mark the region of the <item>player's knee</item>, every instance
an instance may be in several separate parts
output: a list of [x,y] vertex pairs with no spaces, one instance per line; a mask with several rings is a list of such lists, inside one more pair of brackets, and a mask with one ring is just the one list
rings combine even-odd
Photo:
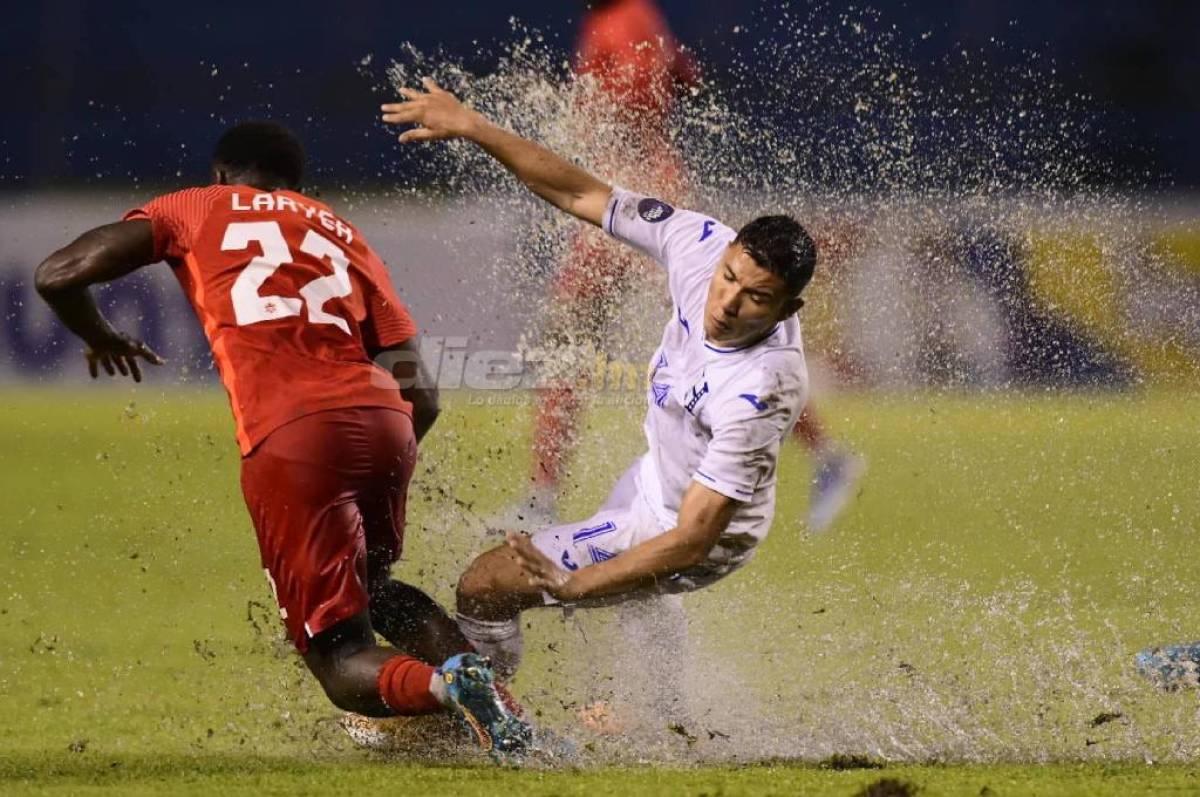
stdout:
[[336,707],[344,711],[359,713],[360,707],[355,699],[355,695],[335,674],[317,675],[322,688],[330,702]]
[[416,632],[423,622],[427,622],[431,616],[435,617],[442,614],[442,610],[432,599],[416,588],[390,579],[377,581],[370,589],[368,609],[372,625],[375,629],[405,633]]
[[344,674],[340,670],[337,660],[330,657],[309,655],[305,657],[306,664],[328,698],[337,707],[346,711],[357,711],[358,707],[355,697],[355,690],[351,689]]
[[494,581],[489,575],[486,568],[480,567],[478,558],[459,578],[456,588],[456,603],[458,611],[473,614],[474,609],[481,603],[485,602],[491,597],[494,587]]
[[365,612],[338,623],[310,639],[308,649],[303,656],[305,664],[321,686],[330,701],[340,709],[368,715],[382,715],[373,676],[373,663],[369,656],[365,656],[375,645],[375,639],[370,622]]
[[380,611],[390,609],[396,602],[395,590],[393,586],[394,582],[384,576],[379,578],[369,578],[367,587],[368,599],[368,612],[373,626],[377,627],[377,618]]
[[478,557],[460,578],[457,586],[456,595],[457,608],[459,612],[475,617],[490,619],[492,615],[505,609],[510,597],[503,571],[504,563],[493,551]]
[[403,615],[396,610],[392,602],[388,600],[388,590],[382,587],[371,591],[368,612],[373,627],[377,629],[385,629],[403,619]]

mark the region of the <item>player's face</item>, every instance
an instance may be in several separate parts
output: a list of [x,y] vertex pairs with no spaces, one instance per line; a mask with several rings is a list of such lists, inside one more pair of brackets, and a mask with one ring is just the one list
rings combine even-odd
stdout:
[[724,347],[736,347],[754,342],[781,320],[795,311],[798,305],[797,300],[789,296],[785,283],[779,276],[758,265],[740,244],[732,243],[726,250],[710,282],[706,303],[704,324],[707,339],[717,345]]

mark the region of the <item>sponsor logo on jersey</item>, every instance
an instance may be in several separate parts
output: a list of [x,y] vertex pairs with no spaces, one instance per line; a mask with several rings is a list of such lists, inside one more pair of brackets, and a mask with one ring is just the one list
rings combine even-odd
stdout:
[[709,386],[706,380],[702,385],[692,387],[689,398],[684,407],[689,413],[694,414],[694,409],[699,402],[709,391]]
[[746,393],[744,394],[739,394],[739,398],[747,400],[757,410],[761,411],[768,408],[768,404],[760,400],[757,395]]
[[712,235],[713,229],[715,225],[715,220],[706,220],[703,225],[702,232],[698,242],[702,242]]
[[665,220],[671,216],[674,212],[674,208],[668,204],[660,200],[652,198],[643,198],[638,203],[637,210],[640,217],[645,221],[649,223],[657,223]]

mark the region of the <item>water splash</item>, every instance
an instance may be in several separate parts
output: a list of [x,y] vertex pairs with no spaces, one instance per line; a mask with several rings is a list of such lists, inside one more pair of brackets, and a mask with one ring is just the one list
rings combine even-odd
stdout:
[[[687,91],[652,135],[588,78],[573,76],[560,54],[535,32],[515,25],[513,41],[497,49],[495,71],[477,76],[449,57],[405,47],[387,71],[393,87],[414,86],[426,74],[498,122],[567,156],[612,182],[702,208],[735,226],[764,210],[788,209],[814,228],[826,254],[806,331],[843,377],[867,384],[998,387],[1027,383],[1009,361],[1028,330],[1028,357],[1076,352],[1038,316],[1006,317],[1037,285],[1037,271],[996,264],[1033,257],[1045,230],[1084,232],[1068,249],[1097,245],[1105,263],[1127,264],[1194,293],[1196,285],[1165,268],[1146,243],[1144,226],[1156,212],[1127,192],[1105,187],[1113,167],[1094,155],[1099,135],[1089,99],[1064,90],[1054,65],[1029,52],[1016,67],[996,67],[986,50],[955,49],[932,70],[918,67],[908,43],[874,11],[768,10],[738,35],[730,66]],[[1130,625],[1108,620],[1083,583],[1064,580],[1051,589],[1007,565],[991,589],[918,574],[876,595],[868,618],[813,634],[796,626],[796,606],[833,605],[848,613],[862,608],[835,579],[801,591],[757,575],[688,599],[693,632],[685,650],[659,644],[662,635],[616,631],[630,621],[600,612],[548,633],[555,654],[529,695],[548,721],[574,725],[578,710],[595,698],[641,707],[617,740],[592,739],[589,750],[601,761],[818,759],[847,752],[905,761],[1021,761],[1188,758],[1200,750],[1200,738],[1185,732],[1196,708],[1150,697],[1125,666],[1132,648]],[[595,281],[611,280],[611,262],[627,258],[597,236],[583,239],[577,222],[531,201],[499,166],[469,143],[453,142],[397,157],[423,161],[397,189],[419,199],[432,182],[449,194],[481,196],[524,222],[519,247],[490,265],[492,277],[511,297],[551,318],[562,297],[549,297],[546,284],[571,249],[591,251]],[[625,288],[572,327],[557,321],[529,335],[528,346],[546,353],[553,379],[572,373],[593,354],[596,339],[644,350],[661,315],[640,291]],[[1045,370],[1043,379],[1056,386],[1131,379],[1123,365],[1080,352],[1075,369]],[[655,679],[631,697],[629,671],[640,666],[680,681],[683,707],[677,722],[657,708]],[[913,335],[891,334],[894,344],[920,354],[896,366],[893,352],[872,348],[894,322]],[[592,662],[584,675],[570,664],[601,645],[617,647],[622,655]],[[719,606],[722,621],[751,629],[732,642],[713,629]],[[895,627],[881,613],[903,604],[905,620],[924,617],[919,627]],[[925,561],[944,562],[947,552],[932,545]],[[822,304],[822,291],[858,301]],[[1124,329],[1110,345],[1123,358]],[[649,271],[628,281],[654,280]]]

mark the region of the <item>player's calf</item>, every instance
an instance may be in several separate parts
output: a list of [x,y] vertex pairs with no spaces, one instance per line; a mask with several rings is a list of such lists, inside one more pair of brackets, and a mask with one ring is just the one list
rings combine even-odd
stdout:
[[394,647],[423,661],[443,661],[458,653],[469,652],[472,648],[451,617],[431,598],[416,587],[385,577],[371,579],[369,590],[369,613],[372,627]]
[[414,658],[377,645],[368,617],[365,612],[334,625],[311,639],[303,659],[332,703],[343,710],[374,717],[427,714],[442,710],[443,703],[434,692],[436,688],[434,668]]

